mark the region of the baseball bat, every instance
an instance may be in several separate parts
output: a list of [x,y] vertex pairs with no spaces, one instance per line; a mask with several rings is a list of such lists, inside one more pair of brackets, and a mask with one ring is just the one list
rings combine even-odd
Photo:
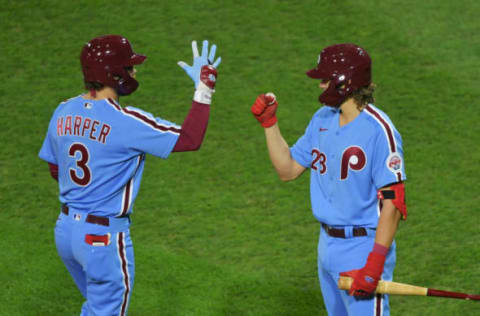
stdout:
[[[409,284],[380,280],[377,287],[375,292],[380,294],[401,295],[426,296],[441,297],[461,299],[470,300],[480,300],[480,295],[476,295],[457,292],[444,291],[435,289],[411,285]],[[339,289],[344,290],[349,290],[353,282],[353,278],[344,276],[341,276],[338,282]]]

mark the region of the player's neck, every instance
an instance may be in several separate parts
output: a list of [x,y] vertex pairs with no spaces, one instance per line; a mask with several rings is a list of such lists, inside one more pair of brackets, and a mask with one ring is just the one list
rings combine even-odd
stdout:
[[351,122],[359,115],[361,111],[358,107],[353,98],[350,98],[344,102],[340,107],[340,113],[339,122],[340,126],[343,126]]
[[119,98],[118,95],[114,89],[110,87],[106,86],[100,90],[92,91],[90,91],[82,97],[85,99],[94,100],[110,99],[108,98],[118,101]]

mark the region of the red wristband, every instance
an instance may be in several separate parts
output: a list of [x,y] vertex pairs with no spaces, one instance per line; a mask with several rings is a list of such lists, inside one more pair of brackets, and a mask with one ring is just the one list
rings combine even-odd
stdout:
[[380,254],[384,256],[386,256],[388,252],[389,248],[386,247],[378,243],[375,243],[373,247],[372,252],[375,252]]

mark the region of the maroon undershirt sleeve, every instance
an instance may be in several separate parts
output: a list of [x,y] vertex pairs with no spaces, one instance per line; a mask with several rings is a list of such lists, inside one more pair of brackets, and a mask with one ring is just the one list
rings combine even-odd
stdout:
[[53,163],[48,163],[51,176],[58,182],[58,165],[52,164]]
[[192,106],[189,112],[182,125],[180,135],[172,152],[195,151],[199,149],[203,141],[204,137],[207,127],[209,118],[210,106],[208,105],[192,101]]

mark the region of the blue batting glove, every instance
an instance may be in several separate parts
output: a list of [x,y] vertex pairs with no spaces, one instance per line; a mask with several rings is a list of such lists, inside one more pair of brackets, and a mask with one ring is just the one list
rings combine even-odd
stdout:
[[216,49],[216,45],[213,44],[210,49],[210,52],[208,52],[208,41],[204,39],[202,49],[202,53],[199,57],[199,55],[196,41],[192,41],[193,61],[193,65],[191,66],[182,61],[180,61],[177,63],[187,74],[194,82],[196,89],[200,81],[200,76],[201,68],[205,65],[211,65],[215,68],[217,68],[221,61],[221,57],[219,57],[214,61]]

